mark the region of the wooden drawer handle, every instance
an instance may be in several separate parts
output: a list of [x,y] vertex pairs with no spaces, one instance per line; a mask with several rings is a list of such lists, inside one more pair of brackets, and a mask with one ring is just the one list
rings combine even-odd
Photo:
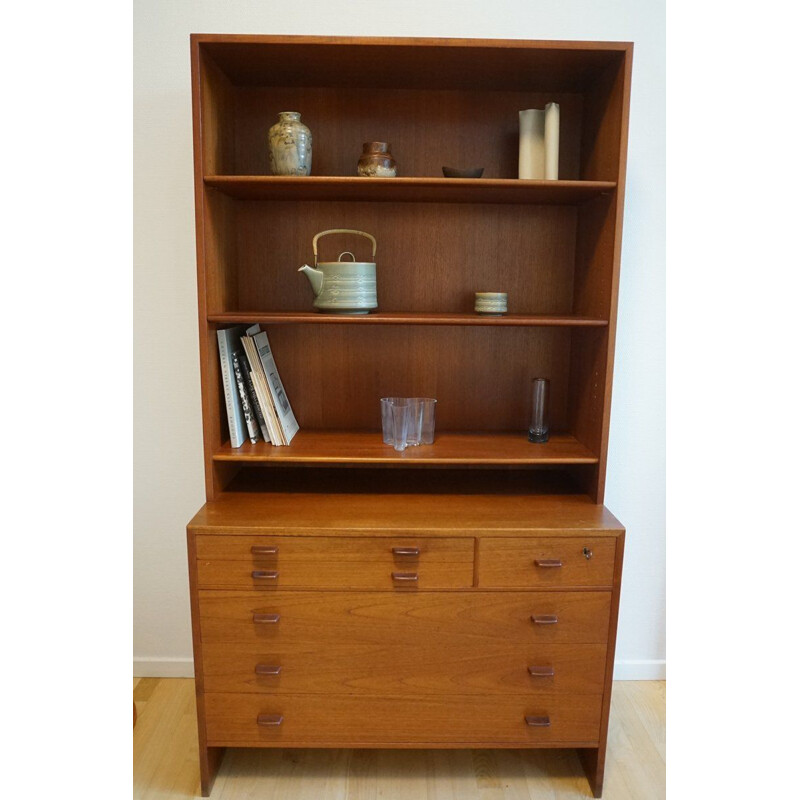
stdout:
[[271,624],[275,624],[279,622],[280,618],[280,614],[276,613],[253,613],[253,623]]
[[392,572],[391,575],[392,579],[397,582],[418,582],[418,573],[414,572],[410,573]]
[[279,551],[277,546],[264,546],[259,545],[251,547],[251,554],[259,556],[262,555],[277,555]]
[[416,557],[420,555],[420,547],[392,547],[392,551],[393,555],[397,556]]
[[535,624],[541,625],[546,624],[557,624],[559,618],[555,615],[531,615],[531,621]]
[[550,719],[548,715],[525,715],[525,721],[528,726],[535,727],[550,727]]
[[255,666],[255,673],[259,675],[270,676],[278,676],[281,672],[281,666],[277,665],[262,664],[260,663]]
[[272,570],[267,571],[263,570],[254,570],[251,574],[252,578],[255,579],[276,580],[279,576],[279,572]]
[[529,666],[528,669],[529,674],[533,677],[554,677],[554,668],[551,666]]
[[563,566],[562,560],[558,559],[536,559],[534,563],[536,567],[545,568],[559,568]]
[[257,718],[257,724],[260,726],[276,727],[281,725],[283,721],[283,716],[279,714],[259,714]]

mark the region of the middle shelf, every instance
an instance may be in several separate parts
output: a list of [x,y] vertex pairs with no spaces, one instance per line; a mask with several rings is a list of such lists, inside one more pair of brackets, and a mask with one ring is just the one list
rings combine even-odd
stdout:
[[568,464],[595,464],[600,459],[570,434],[551,434],[550,441],[544,444],[533,444],[528,442],[524,431],[482,433],[472,432],[436,432],[434,444],[411,447],[402,452],[395,451],[391,446],[383,444],[380,432],[346,431],[300,430],[289,447],[278,447],[262,442],[255,444],[246,443],[240,447],[232,448],[229,442],[214,453],[213,460],[217,462],[259,463],[347,464],[486,465],[530,466]]
[[459,313],[443,312],[378,312],[360,315],[328,314],[316,312],[237,312],[210,313],[207,320],[212,323],[231,324],[251,324],[258,323],[264,325],[293,324],[425,325],[478,326],[543,327],[607,327],[608,321],[602,318],[573,315],[507,314],[501,316],[483,316],[470,312]]

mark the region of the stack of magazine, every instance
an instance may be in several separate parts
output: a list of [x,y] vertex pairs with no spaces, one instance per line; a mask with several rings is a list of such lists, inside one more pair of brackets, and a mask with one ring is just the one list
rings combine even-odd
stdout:
[[266,332],[257,324],[250,327],[242,326],[217,331],[224,391],[227,409],[231,446],[240,447],[247,439],[254,444],[260,440],[280,446],[290,444],[299,427],[280,379]]

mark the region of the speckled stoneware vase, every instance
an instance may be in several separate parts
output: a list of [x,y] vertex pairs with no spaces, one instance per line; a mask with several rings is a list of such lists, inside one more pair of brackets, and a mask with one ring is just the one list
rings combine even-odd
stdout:
[[397,164],[390,151],[390,144],[383,142],[365,142],[363,146],[363,152],[356,167],[358,175],[364,177],[397,177]]
[[312,136],[308,127],[300,121],[301,115],[297,112],[280,112],[278,122],[271,127],[268,134],[270,164],[273,175],[298,176],[307,176],[311,174],[312,151]]

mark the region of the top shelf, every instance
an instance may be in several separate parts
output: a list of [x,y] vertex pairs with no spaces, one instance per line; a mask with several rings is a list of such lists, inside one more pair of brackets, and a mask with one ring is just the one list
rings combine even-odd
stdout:
[[192,42],[211,58],[233,84],[241,86],[318,87],[344,86],[377,89],[413,89],[420,88],[519,91],[581,91],[617,64],[633,48],[629,42],[604,42],[493,40],[471,40],[452,38],[411,38],[387,37],[375,38],[192,34]]
[[369,201],[405,202],[486,203],[569,205],[583,202],[613,191],[617,183],[609,181],[597,181],[493,179],[461,179],[422,177],[371,178],[348,176],[262,176],[217,175],[204,177],[205,185],[216,189],[231,197],[250,200]]

